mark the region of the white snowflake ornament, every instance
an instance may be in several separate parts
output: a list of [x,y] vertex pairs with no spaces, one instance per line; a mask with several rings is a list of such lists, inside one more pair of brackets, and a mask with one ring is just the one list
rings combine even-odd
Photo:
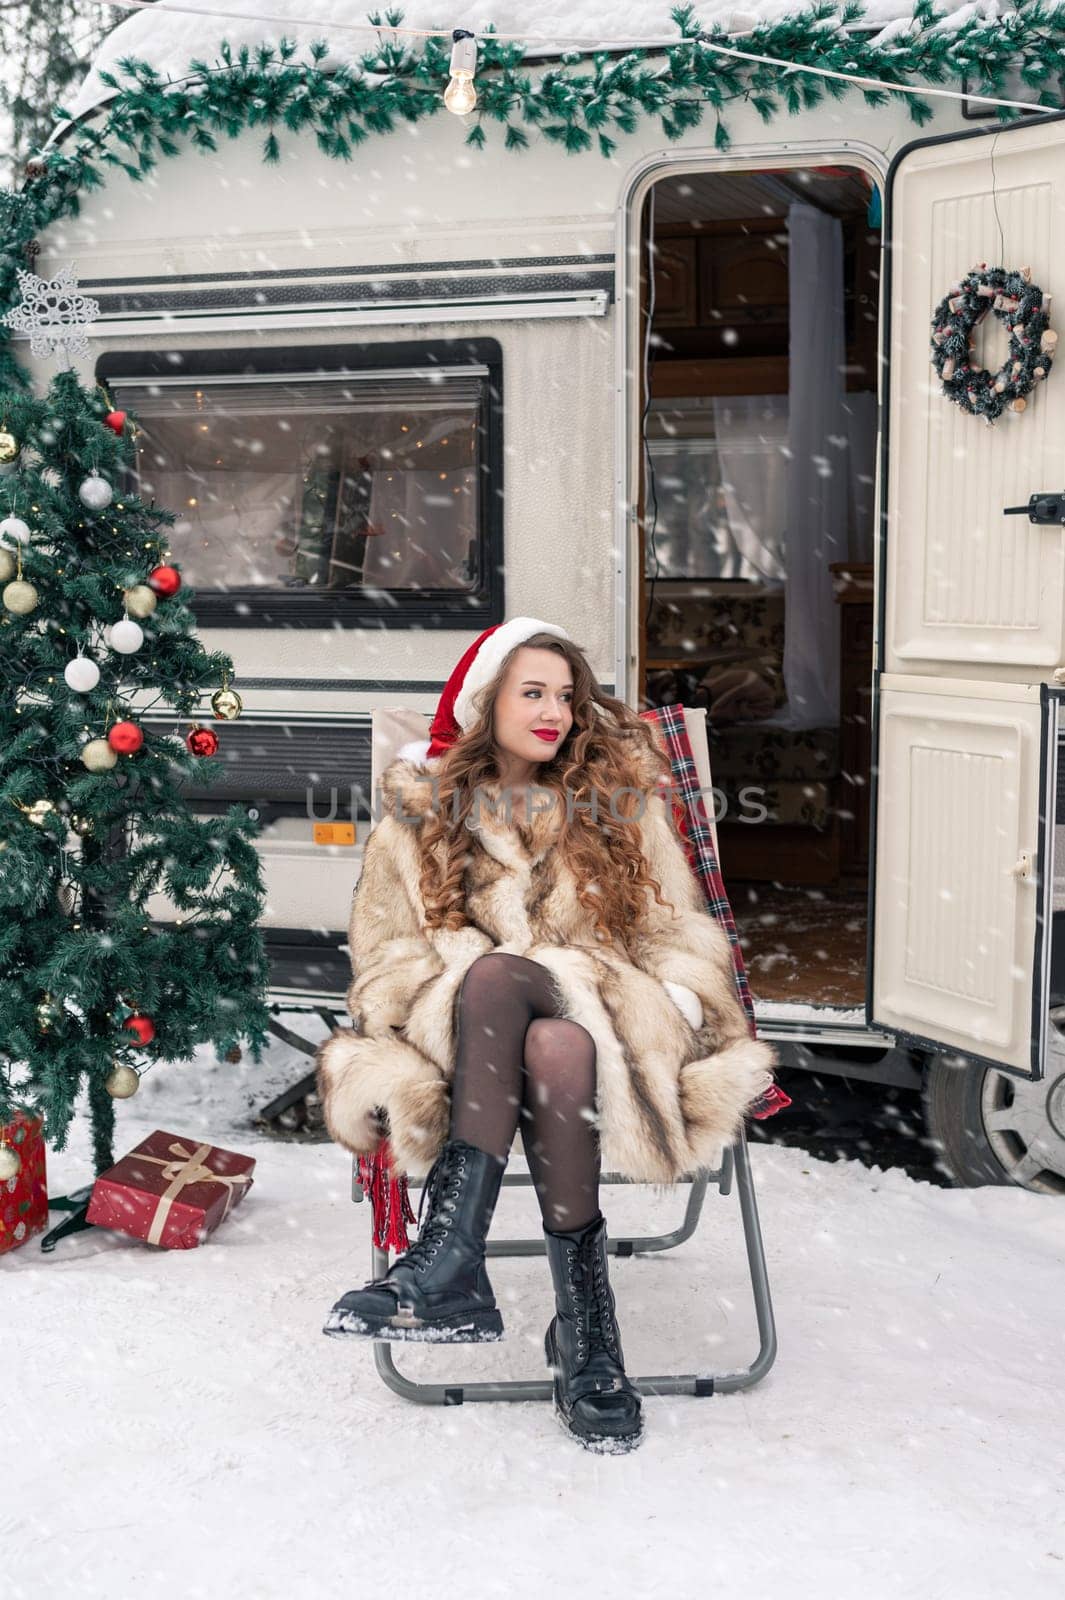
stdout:
[[59,271],[53,279],[47,280],[25,269],[18,269],[17,276],[23,301],[0,318],[14,332],[29,333],[32,353],[37,357],[51,356],[62,350],[69,365],[73,356],[88,357],[89,347],[84,330],[99,318],[100,306],[98,301],[79,292],[74,266],[70,263]]

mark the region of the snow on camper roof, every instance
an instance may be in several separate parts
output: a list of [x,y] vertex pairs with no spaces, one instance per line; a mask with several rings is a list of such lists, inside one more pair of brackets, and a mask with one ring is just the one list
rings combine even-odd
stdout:
[[[76,95],[65,106],[75,119],[109,98],[113,91],[99,80],[100,69],[113,69],[125,55],[144,60],[175,81],[186,78],[191,59],[214,60],[222,42],[252,46],[286,37],[303,47],[326,37],[335,61],[356,59],[374,44],[374,31],[353,31],[375,9],[383,16],[390,5],[384,0],[378,8],[364,0],[365,10],[347,0],[159,0],[147,10],[135,11],[109,34]],[[677,0],[406,0],[393,0],[403,12],[402,26],[446,32],[458,26],[481,31],[491,22],[497,32],[530,39],[528,55],[547,54],[576,40],[587,50],[608,44],[675,43],[680,35],[670,13]],[[722,0],[695,0],[696,18],[704,26],[719,22],[734,35],[805,10],[804,0],[751,0],[739,7]],[[888,35],[904,30],[913,13],[913,0],[867,0],[862,24]],[[958,6],[944,0],[943,28],[952,30],[978,20],[990,21],[1014,10],[1010,0],[970,0]],[[257,20],[263,15],[286,20],[275,22]]]

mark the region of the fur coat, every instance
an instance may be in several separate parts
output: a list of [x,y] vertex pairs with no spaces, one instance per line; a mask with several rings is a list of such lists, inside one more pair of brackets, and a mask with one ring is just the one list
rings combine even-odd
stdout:
[[[584,1025],[596,1044],[596,1117],[603,1168],[635,1182],[669,1183],[719,1162],[722,1144],[735,1139],[746,1110],[771,1083],[776,1056],[769,1043],[753,1038],[735,987],[728,935],[708,911],[672,820],[668,798],[654,791],[658,771],[641,755],[641,782],[648,795],[639,825],[642,851],[670,909],[651,902],[646,930],[635,946],[635,962],[601,941],[554,844],[565,815],[565,799],[519,823],[484,801],[473,813],[465,881],[468,927],[430,930],[422,926],[417,821],[431,809],[439,760],[395,759],[382,775],[380,817],[367,840],[352,907],[349,936],[354,979],[346,999],[356,1028],[337,1028],[317,1052],[317,1082],[330,1137],[355,1154],[371,1154],[383,1131],[389,1134],[396,1167],[412,1176],[424,1176],[448,1136],[456,1034],[455,1001],[465,973],[479,956],[493,950],[513,952],[543,964],[555,978],[564,1015]],[[686,988],[701,1002],[702,1024],[692,1027],[700,1007],[682,1006]]]

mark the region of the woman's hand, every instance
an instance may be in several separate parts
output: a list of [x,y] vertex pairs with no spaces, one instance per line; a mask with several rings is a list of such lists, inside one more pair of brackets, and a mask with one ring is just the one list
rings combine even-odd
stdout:
[[687,986],[668,980],[662,980],[663,985],[670,997],[678,1007],[694,1031],[702,1027],[703,1013],[702,1005],[697,995]]

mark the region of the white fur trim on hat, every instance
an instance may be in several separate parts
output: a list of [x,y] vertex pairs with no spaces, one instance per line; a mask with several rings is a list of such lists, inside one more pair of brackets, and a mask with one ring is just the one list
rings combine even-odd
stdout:
[[535,634],[545,632],[573,643],[569,634],[559,626],[530,617],[516,617],[502,624],[485,640],[467,671],[461,688],[455,700],[453,709],[455,720],[464,732],[468,731],[475,719],[474,696],[494,679],[507,655],[516,647]]
[[396,759],[403,759],[418,763],[423,763],[427,760],[431,741],[426,740],[422,741],[412,741],[402,746],[397,753]]

